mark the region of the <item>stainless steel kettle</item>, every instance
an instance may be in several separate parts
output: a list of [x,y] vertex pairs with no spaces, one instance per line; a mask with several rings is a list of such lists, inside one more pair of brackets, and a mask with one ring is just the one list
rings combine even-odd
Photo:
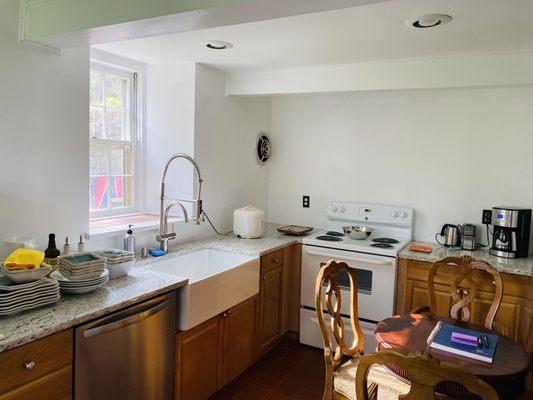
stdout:
[[[446,224],[442,226],[441,233],[437,233],[435,238],[437,242],[442,245],[450,247],[455,246],[459,246],[461,239],[461,229],[460,225]],[[440,242],[438,239],[439,235],[444,238],[444,243]]]

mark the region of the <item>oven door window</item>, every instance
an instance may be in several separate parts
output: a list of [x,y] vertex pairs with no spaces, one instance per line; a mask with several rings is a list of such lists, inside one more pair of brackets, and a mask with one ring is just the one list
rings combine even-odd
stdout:
[[[372,271],[363,269],[353,268],[356,273],[358,282],[358,293],[365,294],[372,295]],[[337,277],[338,283],[342,291],[343,290],[350,290],[350,282],[348,273],[345,271],[340,271]],[[323,286],[327,286],[327,281],[325,281]],[[321,263],[321,267],[325,265],[325,263]]]

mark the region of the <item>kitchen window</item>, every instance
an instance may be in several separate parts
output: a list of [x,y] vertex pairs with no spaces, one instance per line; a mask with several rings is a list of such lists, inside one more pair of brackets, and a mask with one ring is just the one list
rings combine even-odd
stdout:
[[140,177],[140,151],[138,107],[138,92],[137,74],[120,68],[91,61],[90,78],[90,120],[89,137],[90,153],[89,176],[89,204],[91,218],[106,217],[136,213],[139,211]]

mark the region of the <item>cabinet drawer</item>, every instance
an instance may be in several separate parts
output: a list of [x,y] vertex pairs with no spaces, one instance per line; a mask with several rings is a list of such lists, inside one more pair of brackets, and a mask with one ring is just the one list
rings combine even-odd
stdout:
[[276,250],[265,255],[261,256],[261,274],[264,274],[278,267],[283,265],[284,261],[284,248]]
[[68,400],[72,399],[72,368],[70,365],[64,368],[43,377],[39,379],[0,396],[0,400]]
[[73,343],[72,330],[67,330],[5,352],[0,354],[0,369],[1,373],[0,386],[0,394],[10,391],[69,365],[72,364],[73,356]]

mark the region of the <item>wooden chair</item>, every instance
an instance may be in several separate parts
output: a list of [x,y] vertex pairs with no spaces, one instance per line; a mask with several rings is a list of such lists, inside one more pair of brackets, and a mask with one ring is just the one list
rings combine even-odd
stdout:
[[[429,312],[435,316],[437,312],[437,305],[435,289],[435,277],[439,269],[445,266],[455,266],[458,270],[456,275],[450,283],[450,292],[452,299],[452,305],[450,311],[451,318],[468,322],[471,318],[471,312],[470,307],[476,296],[478,289],[479,282],[473,279],[473,275],[475,271],[480,270],[485,271],[491,275],[495,286],[495,293],[489,310],[484,320],[483,326],[487,329],[493,329],[494,319],[500,305],[502,299],[503,287],[502,279],[500,273],[485,261],[477,260],[469,256],[461,257],[448,257],[435,262],[430,269],[428,279],[429,307],[424,307],[411,311],[413,313]],[[461,286],[464,281],[469,289],[464,289]]]
[[[363,333],[358,318],[357,275],[346,263],[330,261],[321,268],[317,278],[315,290],[317,315],[324,342],[324,356],[326,371],[323,400],[339,399],[346,400],[351,400],[355,399],[354,381],[358,362],[363,353]],[[349,345],[346,338],[346,327],[341,315],[341,290],[338,283],[338,274],[343,271],[348,274],[350,282],[350,322],[354,337],[354,341]],[[370,374],[371,387],[376,388],[378,383],[386,384],[390,379],[398,380],[383,368],[373,368]],[[331,318],[329,323],[325,321],[324,308]],[[373,396],[377,395],[376,391]]]
[[370,396],[367,387],[370,368],[376,365],[391,365],[399,367],[408,375],[410,386],[407,390],[403,389],[399,392],[397,398],[409,400],[426,400],[444,397],[435,394],[436,384],[443,383],[457,382],[470,392],[480,397],[484,400],[498,400],[498,395],[492,387],[457,365],[446,363],[442,363],[425,353],[421,355],[408,356],[389,349],[361,357],[359,363],[356,374],[355,385],[357,400],[368,400]]

